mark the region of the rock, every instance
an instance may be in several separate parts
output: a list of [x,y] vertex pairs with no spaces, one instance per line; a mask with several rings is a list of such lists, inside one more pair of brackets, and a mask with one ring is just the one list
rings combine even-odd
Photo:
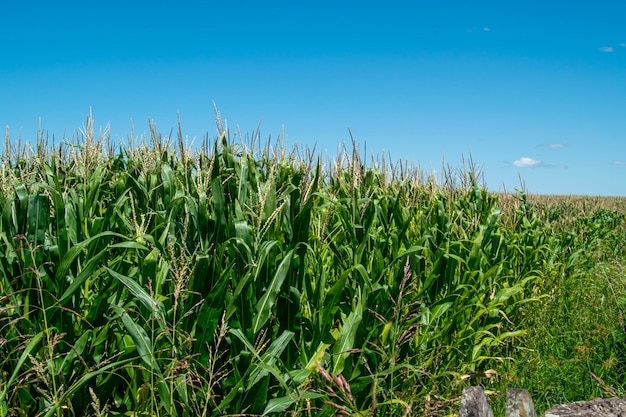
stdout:
[[528,391],[524,389],[508,389],[507,394],[507,399],[505,417],[537,417],[532,399]]
[[550,408],[544,415],[544,417],[626,417],[626,398],[612,398],[608,399],[597,399],[590,401],[582,401],[559,405]]
[[495,417],[485,394],[481,387],[466,387],[462,392],[459,417]]
[[[626,398],[610,398],[606,399],[597,399],[590,401],[582,401],[558,405],[551,408],[545,413],[543,417],[626,417]],[[482,387],[467,387],[462,392],[459,417],[495,417]],[[526,389],[508,389],[505,417],[537,417],[532,398]]]

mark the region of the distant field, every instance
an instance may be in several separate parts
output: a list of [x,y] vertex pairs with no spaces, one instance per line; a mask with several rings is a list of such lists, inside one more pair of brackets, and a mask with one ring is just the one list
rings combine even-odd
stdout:
[[[527,197],[528,201],[535,205],[538,209],[542,209],[556,207],[563,207],[569,210],[576,211],[580,213],[584,213],[596,210],[601,208],[615,211],[626,214],[626,197],[608,196],[560,195],[545,195],[528,193]],[[513,194],[497,194],[502,202],[512,202],[519,201],[517,195]]]

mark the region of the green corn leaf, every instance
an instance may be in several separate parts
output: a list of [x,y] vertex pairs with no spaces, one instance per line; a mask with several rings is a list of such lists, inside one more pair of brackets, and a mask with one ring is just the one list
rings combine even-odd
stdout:
[[255,274],[253,275],[250,273],[245,274],[238,282],[233,293],[233,300],[229,306],[229,309],[242,292],[244,288],[248,283],[251,278],[254,277],[254,281],[258,281],[266,261],[272,250],[277,246],[279,242],[275,240],[265,241],[261,244],[261,248],[259,250],[260,254],[257,263]]
[[[66,227],[67,240],[68,244],[68,249],[67,254],[71,251],[74,245],[78,242],[80,234],[78,225],[77,218],[76,210],[72,201],[78,201],[78,198],[74,199],[75,195],[74,190],[69,193],[71,198],[66,203],[66,207],[64,215]],[[60,252],[63,254],[64,252]]]
[[107,267],[104,268],[111,274],[111,276],[119,281],[128,288],[131,293],[138,299],[145,308],[152,312],[153,317],[163,319],[158,322],[163,326],[165,325],[164,318],[164,308],[161,302],[155,299],[135,280],[127,276],[121,274]]
[[359,296],[357,307],[354,311],[352,311],[344,322],[333,348],[333,362],[332,373],[337,375],[343,372],[346,358],[350,355],[349,350],[353,349],[358,328],[362,318],[362,300]]
[[327,292],[322,303],[320,303],[322,307],[320,311],[320,316],[319,320],[321,324],[325,324],[330,326],[333,321],[334,315],[338,307],[337,307],[347,283],[348,276],[350,275],[350,271],[345,271]]
[[126,242],[122,242],[108,245],[108,249],[120,248],[123,249],[146,250],[145,251],[149,250],[149,248],[143,244],[140,243],[136,241],[124,241]]
[[61,367],[62,371],[67,375],[73,374],[71,368],[76,358],[81,356],[88,342],[92,336],[92,330],[88,329],[77,339],[72,348],[68,353],[63,360]]
[[313,371],[317,369],[317,367],[321,362],[328,347],[332,345],[321,342],[320,343],[317,350],[311,357],[307,363],[305,367],[306,370]]
[[154,248],[150,253],[140,260],[141,276],[146,283],[150,279],[154,281],[157,275],[157,267],[160,253],[158,249]]
[[107,168],[105,164],[99,164],[93,172],[89,178],[87,187],[88,191],[86,198],[85,206],[89,208],[94,209],[98,204],[100,200],[100,194],[103,183],[105,182],[104,179],[106,175]]
[[112,304],[111,307],[119,317],[120,316],[125,327],[132,339],[142,361],[148,366],[151,371],[158,371],[158,365],[155,359],[151,341],[146,331],[133,320],[124,309],[116,305]]
[[278,382],[284,391],[289,392],[293,392],[293,387],[288,386],[289,374],[283,374],[277,366],[273,365],[271,366],[263,362],[254,363],[254,371],[259,370],[262,375],[272,375],[274,379]]
[[262,361],[270,366],[274,364],[286,348],[291,340],[293,339],[294,333],[288,330],[284,330],[278,338],[276,338],[262,355],[261,357]]
[[189,396],[189,388],[190,388],[186,381],[187,376],[183,374],[176,378],[176,391],[179,393],[181,401],[184,404],[189,404],[189,402],[190,398],[194,398]]
[[[253,163],[249,161],[242,161],[240,164],[239,183],[237,197],[238,202],[241,207],[245,207],[247,203],[248,191],[249,186],[248,179],[248,163]],[[241,218],[237,218],[237,220],[244,220]]]
[[[272,367],[286,348],[295,335],[292,331],[285,330],[277,339],[273,341],[266,351],[261,356],[261,362],[268,366]],[[254,373],[253,371],[250,378],[249,386],[255,385],[267,372],[259,372],[257,369]]]
[[49,201],[46,194],[38,194],[28,196],[27,227],[27,238],[30,245],[32,244],[30,253],[34,254],[34,258],[30,261],[35,263],[31,265],[35,270],[40,266],[43,261],[43,256],[44,250],[43,245],[47,228],[49,216]]
[[[281,385],[285,390],[290,391],[290,389],[287,385],[285,378],[280,371],[273,365],[280,354],[284,350],[291,339],[294,335],[292,332],[286,331],[268,348],[266,352],[261,355],[249,341],[240,329],[229,329],[229,333],[234,336],[243,343],[247,350],[253,355],[255,362],[247,369],[237,385],[243,387],[243,382],[247,380],[249,389],[257,385],[260,379],[270,373]],[[231,393],[225,398],[220,406],[229,402],[234,398],[235,393],[231,391]]]
[[[143,183],[138,180],[135,176],[131,175],[127,177],[133,187],[131,189],[135,191],[137,200],[136,203],[143,204],[149,200],[149,195],[148,191]],[[127,191],[131,191],[130,187]]]
[[68,287],[62,295],[59,300],[60,305],[65,305],[71,298],[77,290],[79,290],[88,278],[93,277],[96,270],[100,261],[104,256],[108,254],[108,251],[106,249],[101,251],[90,259],[83,267],[77,276]]
[[264,373],[262,377],[258,378],[254,384],[248,386],[242,399],[242,404],[241,411],[246,413],[257,414],[261,412],[266,404],[268,396],[270,378],[268,374]]
[[169,384],[167,380],[163,378],[160,372],[158,372],[159,378],[157,384],[157,388],[159,395],[160,403],[165,409],[169,416],[177,416],[177,411],[171,401],[171,397],[172,398]]
[[514,331],[504,332],[497,335],[497,339],[500,343],[507,339],[516,337],[520,337],[526,335],[528,331],[524,330],[518,330]]
[[117,237],[124,240],[128,239],[123,235],[109,231],[105,231],[82,241],[71,248],[69,252],[65,254],[58,265],[56,275],[57,279],[64,279],[68,272],[71,265],[79,255],[81,255],[88,245],[97,240],[107,237]]
[[407,257],[419,254],[419,255],[423,254],[423,253],[426,249],[424,246],[420,245],[415,245],[408,248],[396,257],[393,261],[394,263],[400,261],[400,260],[404,262],[404,260],[405,262]]
[[249,341],[240,329],[236,328],[231,328],[233,329],[229,329],[229,333],[231,334],[241,341],[248,350],[248,351],[254,355],[257,360],[261,361],[261,358],[259,354],[252,344]]
[[432,305],[430,308],[431,318],[431,324],[435,323],[439,318],[445,314],[455,303],[459,296],[454,295],[450,295]]
[[120,369],[132,362],[134,358],[127,359],[118,361],[114,361],[98,368],[94,371],[88,372],[81,376],[81,378],[70,386],[63,394],[58,401],[51,404],[51,407],[44,416],[47,417],[53,417],[57,412],[56,404],[65,404],[67,400],[77,393],[79,390],[84,389],[85,385],[92,379],[109,372],[115,372],[116,369]]
[[278,267],[271,282],[266,291],[259,301],[256,308],[256,315],[253,321],[253,333],[257,334],[261,328],[265,325],[271,314],[271,310],[275,302],[277,296],[290,268],[292,259],[294,252],[294,248],[285,255],[285,256]]
[[55,188],[51,187],[46,187],[49,191],[52,199],[54,210],[53,227],[57,234],[57,242],[61,254],[67,253],[70,248],[70,245],[68,239],[68,234],[65,217],[66,213],[66,206],[61,186]]
[[[17,216],[17,226],[21,228],[23,224],[25,224],[27,216],[28,208],[29,193],[24,184],[20,184],[15,190],[19,204],[17,205],[18,207],[16,214]],[[22,231],[23,229],[19,230]]]
[[283,397],[275,398],[270,399],[267,403],[262,415],[268,415],[277,413],[281,413],[288,409],[296,401],[292,397],[288,396]]
[[4,402],[9,389],[12,388],[12,385],[18,376],[23,364],[31,353],[36,349],[40,342],[44,334],[43,331],[36,334],[29,342],[26,346],[19,358],[13,371],[11,375],[4,385],[3,389],[0,392],[0,404],[1,406]]
[[270,183],[265,183],[265,188],[263,192],[265,196],[265,204],[262,210],[262,216],[261,218],[263,223],[267,222],[274,213],[277,207],[277,198],[275,180]]
[[244,220],[239,220],[234,223],[235,236],[247,245],[250,246],[253,242],[253,233],[252,229],[248,223]]
[[474,239],[467,263],[471,270],[478,270],[480,265],[481,257],[481,251],[483,244],[483,240],[486,228],[486,226],[480,225],[477,234]]
[[492,302],[499,305],[506,302],[510,297],[519,293],[523,291],[523,287],[519,285],[516,285],[512,287],[504,287],[497,291]]
[[161,166],[161,176],[163,189],[164,199],[164,203],[166,207],[169,207],[174,197],[174,193],[176,188],[175,180],[173,171],[169,164],[163,163]]

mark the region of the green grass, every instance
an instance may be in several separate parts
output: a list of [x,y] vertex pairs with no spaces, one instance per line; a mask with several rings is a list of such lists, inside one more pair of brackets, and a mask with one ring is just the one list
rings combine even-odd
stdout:
[[559,402],[623,393],[625,284],[623,266],[626,241],[622,200],[541,198],[520,193],[512,196],[494,195],[483,188],[472,166],[448,171],[440,182],[420,171],[382,159],[366,165],[356,147],[329,162],[306,150],[231,141],[218,120],[219,137],[194,151],[185,147],[181,133],[170,140],[152,129],[148,142],[114,148],[106,137],[95,137],[91,118],[81,139],[51,150],[41,138],[32,150],[12,144],[7,135],[0,178],[0,416],[27,415],[337,415],[434,415],[455,412],[462,387],[478,383],[499,393],[512,386],[530,389],[539,411]]
[[500,380],[488,384],[499,394],[494,397],[495,407],[504,410],[504,393],[507,386],[523,387],[530,391],[539,415],[555,404],[602,397],[626,396],[626,335],[625,331],[626,303],[626,275],[624,269],[625,230],[624,221],[626,199],[614,198],[568,196],[533,196],[528,199],[544,220],[545,226],[559,243],[557,268],[552,268],[541,290],[545,295],[540,304],[528,309],[522,322],[528,333],[518,343],[525,348],[515,354],[516,361],[508,365]]

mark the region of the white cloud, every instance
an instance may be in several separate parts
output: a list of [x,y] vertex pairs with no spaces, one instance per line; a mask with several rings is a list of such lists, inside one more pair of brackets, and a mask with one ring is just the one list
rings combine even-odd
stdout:
[[473,27],[468,29],[467,32],[471,33],[476,32],[490,32],[491,30],[491,28],[486,26],[482,27],[475,26]]
[[551,149],[561,149],[566,147],[567,146],[566,144],[558,143],[552,143],[547,145],[547,147]]
[[612,162],[613,165],[620,166],[626,166],[626,161],[622,160],[616,160]]
[[541,161],[527,157],[521,157],[513,162],[513,165],[520,168],[524,168],[536,166],[541,164]]
[[614,51],[614,48],[611,46],[604,46],[598,49],[602,52],[611,53]]
[[626,47],[626,43],[620,43],[619,46],[622,47]]

